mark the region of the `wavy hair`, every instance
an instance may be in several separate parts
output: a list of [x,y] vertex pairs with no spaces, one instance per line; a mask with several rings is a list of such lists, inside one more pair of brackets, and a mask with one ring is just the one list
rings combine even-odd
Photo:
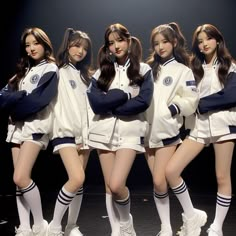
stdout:
[[218,73],[219,81],[223,84],[225,84],[229,68],[230,68],[231,64],[234,60],[230,54],[226,46],[224,38],[220,31],[214,26],[210,24],[205,24],[197,27],[193,34],[192,43],[192,50],[191,67],[193,71],[197,84],[202,79],[204,75],[204,71],[202,65],[203,64],[205,60],[205,56],[204,55],[200,50],[198,46],[199,44],[198,37],[201,32],[205,32],[208,37],[211,38],[215,39],[217,43],[216,54],[217,54],[217,58],[220,64],[219,65]]
[[18,89],[18,85],[20,80],[24,77],[28,69],[35,65],[35,60],[28,56],[25,48],[26,48],[25,42],[28,35],[33,35],[39,44],[42,45],[45,51],[44,58],[47,62],[51,62],[55,63],[55,59],[52,44],[47,34],[41,29],[36,27],[31,27],[33,28],[26,28],[23,32],[21,36],[20,47],[20,58],[18,63],[17,61],[16,70],[16,76],[14,76],[11,80],[10,78],[9,85],[14,89]]
[[131,36],[127,28],[118,23],[108,26],[105,32],[104,41],[104,45],[99,49],[98,56],[98,66],[101,70],[101,74],[97,81],[98,85],[103,91],[107,91],[115,76],[115,71],[114,64],[115,58],[111,57],[109,53],[109,35],[114,32],[118,34],[121,39],[126,41],[130,43],[130,49],[129,47],[128,57],[130,60],[130,65],[127,70],[127,75],[130,81],[130,84],[134,84],[141,85],[144,79],[140,74],[140,63],[142,59],[142,46],[140,41],[138,38]]
[[175,22],[172,22],[168,24],[163,24],[156,27],[152,30],[150,38],[151,49],[150,50],[150,54],[147,59],[147,63],[151,66],[153,70],[154,78],[156,79],[158,74],[160,70],[161,58],[155,51],[155,44],[154,40],[156,36],[156,35],[160,34],[169,42],[173,45],[173,54],[176,60],[181,63],[187,66],[189,66],[190,62],[190,57],[187,49],[187,45],[186,40],[180,29],[179,25]]

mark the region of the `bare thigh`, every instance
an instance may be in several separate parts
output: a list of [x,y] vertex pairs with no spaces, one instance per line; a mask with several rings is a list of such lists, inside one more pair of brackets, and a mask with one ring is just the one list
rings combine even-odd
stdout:
[[67,183],[65,184],[65,188],[70,192],[76,192],[82,185],[84,181],[85,177],[83,166],[79,157],[77,149],[73,147],[66,147],[61,149],[60,148],[59,152],[66,170],[69,179]]
[[225,195],[230,196],[232,191],[231,180],[231,167],[233,154],[234,148],[234,141],[230,140],[231,141],[226,141],[218,143],[214,143],[213,145],[215,153],[215,165],[216,175],[218,186],[218,192]]
[[117,151],[116,154],[114,165],[112,171],[110,181],[110,187],[112,190],[114,192],[119,195],[124,195],[121,193],[125,191],[124,189],[126,186],[126,182],[132,166],[136,156],[136,151],[132,149],[121,149]]
[[115,152],[106,151],[102,150],[98,150],[99,159],[102,171],[105,184],[106,192],[110,194],[111,194],[111,192],[109,186],[110,179],[114,164],[115,160]]
[[180,184],[181,180],[181,174],[183,171],[192,160],[201,152],[204,147],[204,143],[199,143],[190,139],[185,139],[183,142],[177,149],[168,163],[167,167],[166,168],[166,176],[169,183],[171,187],[174,187]]
[[25,188],[26,187],[30,184],[31,180],[31,172],[39,153],[41,149],[41,146],[33,142],[29,141],[26,141],[21,145],[18,157],[16,163],[14,173],[14,180],[15,184],[21,188]]
[[85,171],[87,165],[90,153],[90,150],[86,150],[88,149],[84,150],[79,150],[78,153],[80,160]]

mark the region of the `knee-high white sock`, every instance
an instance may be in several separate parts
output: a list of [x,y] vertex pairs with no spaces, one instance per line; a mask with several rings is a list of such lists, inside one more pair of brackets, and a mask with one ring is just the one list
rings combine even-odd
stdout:
[[125,222],[129,221],[130,217],[129,215],[130,213],[130,204],[131,206],[130,199],[130,195],[128,191],[128,196],[124,199],[120,200],[116,200],[114,201],[115,207],[116,207],[119,214],[120,222]]
[[189,194],[188,190],[184,181],[182,181],[180,185],[177,186],[172,188],[172,189],[174,193],[178,199],[183,209],[184,213],[187,218],[191,218],[194,214],[194,208]]
[[83,185],[78,191],[73,199],[70,203],[68,211],[68,219],[67,224],[70,225],[76,225],[79,214],[81,207],[83,196]]
[[170,212],[169,197],[168,192],[164,193],[156,193],[154,190],[154,201],[160,218],[161,224],[168,226],[171,228],[170,219]]
[[223,195],[219,193],[217,193],[217,197],[216,208],[215,217],[213,223],[214,229],[218,230],[222,230],[223,224],[229,209],[231,202],[231,198],[233,197],[229,196]]
[[38,188],[34,182],[32,181],[30,185],[27,187],[23,189],[21,189],[21,191],[23,194],[23,196],[30,208],[33,215],[34,223],[35,226],[41,226],[43,222],[43,217],[41,199],[40,194]]
[[19,218],[20,223],[20,227],[24,229],[29,229],[31,228],[30,221],[30,208],[26,201],[25,200],[22,193],[18,187],[16,187],[16,202]]
[[66,210],[67,210],[69,205],[76,194],[77,193],[71,193],[66,190],[63,186],[58,195],[54,211],[53,219],[51,223],[51,227],[53,228],[57,228],[61,227],[61,222]]
[[114,202],[111,194],[106,193],[106,207],[109,220],[111,227],[112,232],[117,232],[119,230],[120,226],[119,222],[119,218],[117,210],[114,205]]

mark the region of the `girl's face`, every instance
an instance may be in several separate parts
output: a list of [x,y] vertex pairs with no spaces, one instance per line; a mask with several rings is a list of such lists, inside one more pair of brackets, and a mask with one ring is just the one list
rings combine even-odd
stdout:
[[198,36],[198,47],[200,51],[200,52],[204,54],[206,58],[210,59],[211,58],[216,57],[217,43],[216,39],[212,38],[211,38],[204,32],[200,32]]
[[75,65],[76,63],[80,62],[86,57],[88,50],[88,43],[84,40],[83,40],[78,43],[74,45],[69,47],[68,54],[69,52],[69,61],[73,64]]
[[40,61],[44,59],[45,54],[45,50],[43,45],[39,43],[33,35],[28,35],[25,40],[25,49],[27,53],[28,56],[32,58],[32,59],[36,61],[36,64],[40,62]]
[[165,38],[164,37],[161,33],[158,33],[154,38],[154,39],[153,43],[155,52],[165,61],[173,57],[173,50],[175,45],[174,45]]
[[118,63],[123,64],[125,61],[128,55],[129,46],[129,42],[126,40],[121,38],[116,32],[112,32],[109,36],[108,38],[109,42],[109,49],[111,53],[115,56]]

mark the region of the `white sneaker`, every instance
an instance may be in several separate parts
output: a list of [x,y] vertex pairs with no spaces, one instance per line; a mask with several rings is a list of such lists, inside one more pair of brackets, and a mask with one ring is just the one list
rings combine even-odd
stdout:
[[63,236],[83,236],[83,235],[80,231],[78,226],[76,225],[66,225],[65,231],[65,235]]
[[112,231],[111,236],[120,236],[120,230],[119,229],[115,231]]
[[32,230],[33,234],[31,235],[36,236],[46,236],[48,226],[48,222],[45,220],[43,220],[43,222],[41,226],[37,226],[33,225]]
[[25,229],[20,226],[18,227],[19,228],[15,227],[15,234],[16,232],[15,236],[33,236],[32,230],[30,229]]
[[208,236],[223,236],[223,234],[222,230],[219,230],[215,229],[213,224],[211,224],[209,229],[207,230]]
[[64,233],[62,231],[62,226],[56,227],[52,227],[51,224],[53,222],[50,222],[47,228],[47,232],[46,236],[63,236]]
[[[185,230],[184,223],[180,228],[180,230],[175,234],[178,236],[187,236],[185,232]],[[183,219],[183,215],[182,213],[182,217]]]
[[120,222],[120,236],[136,236],[136,233],[133,226],[133,219],[131,214],[130,213],[130,218],[128,222]]
[[161,231],[156,235],[159,236],[173,236],[173,233],[171,228],[169,228],[171,227],[163,224],[161,224]]
[[183,212],[182,216],[183,222],[183,226],[181,226],[181,228],[179,232],[177,232],[177,235],[180,236],[199,236],[201,232],[201,227],[204,226],[207,220],[207,216],[206,212],[202,211],[203,210],[194,209],[195,213],[195,214],[192,218],[188,219],[186,217]]
[[116,231],[118,232],[113,232],[112,231],[111,236],[120,236],[120,231]]

